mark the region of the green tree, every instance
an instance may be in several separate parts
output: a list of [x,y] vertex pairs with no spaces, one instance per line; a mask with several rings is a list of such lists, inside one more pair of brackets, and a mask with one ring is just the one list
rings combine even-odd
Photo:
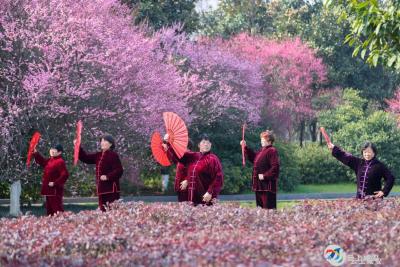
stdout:
[[121,0],[121,2],[126,4],[132,8],[134,17],[135,23],[139,23],[146,22],[156,30],[157,30],[163,27],[170,26],[176,23],[183,23],[183,30],[190,33],[197,29],[199,20],[199,14],[196,12],[195,7],[196,0],[161,0],[157,1],[153,0]]
[[260,0],[221,0],[216,10],[205,12],[201,14],[200,21],[199,32],[204,35],[211,36],[221,36],[227,38],[235,34],[242,32],[247,32],[252,34],[261,33],[272,33],[273,31],[272,19],[267,10],[267,3],[270,1]]
[[366,99],[361,98],[359,92],[351,89],[346,89],[343,95],[343,102],[334,109],[330,111],[322,112],[319,117],[320,123],[331,132],[333,143],[352,153],[356,156],[360,156],[361,147],[365,141],[369,141],[375,143],[378,149],[378,158],[392,169],[395,175],[400,173],[400,165],[398,164],[398,156],[400,152],[400,132],[397,126],[397,122],[393,115],[387,112],[381,110],[377,110],[373,107],[368,106]]
[[337,132],[348,124],[353,122],[357,122],[361,120],[365,117],[365,109],[367,101],[361,97],[359,91],[352,89],[345,89],[342,96],[341,102],[336,108],[324,111],[319,114],[319,118],[320,124],[326,128],[328,128],[334,132]]
[[392,97],[395,89],[400,85],[400,76],[396,72],[386,69],[380,64],[374,67],[367,64],[360,58],[352,57],[353,49],[343,43],[346,37],[350,32],[350,26],[347,22],[339,25],[336,17],[332,15],[330,11],[323,9],[320,4],[320,9],[315,8],[310,24],[303,28],[302,37],[305,40],[318,51],[317,54],[323,58],[325,64],[329,67],[328,76],[329,82],[326,87],[331,88],[337,87],[344,88],[350,87],[359,89],[362,96],[368,99],[374,99],[384,106],[384,99]]
[[334,12],[339,15],[342,21],[347,21],[351,26],[351,31],[347,36],[345,42],[354,47],[353,56],[360,54],[361,58],[366,60],[370,65],[377,66],[379,62],[387,66],[400,71],[400,2],[397,0],[387,0],[383,1],[375,0],[352,1],[344,0],[324,0],[325,6],[329,9],[333,8]]

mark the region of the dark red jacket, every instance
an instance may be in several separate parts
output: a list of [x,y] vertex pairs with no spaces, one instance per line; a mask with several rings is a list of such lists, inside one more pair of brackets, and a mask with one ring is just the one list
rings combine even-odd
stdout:
[[[253,168],[252,177],[252,191],[267,191],[275,193],[277,192],[277,184],[279,176],[280,166],[279,157],[276,148],[271,145],[269,145],[255,152],[246,146],[245,151],[248,160],[254,164]],[[260,180],[258,177],[258,174],[264,174],[264,180]]]
[[[42,167],[44,168],[42,179],[42,183],[41,194],[44,196],[63,196],[64,185],[67,180],[69,176],[66,166],[65,162],[61,156],[53,157],[48,159],[43,157],[40,153],[37,152],[33,154],[36,162]],[[55,182],[53,187],[48,186],[49,182]]]
[[[79,159],[83,162],[89,164],[96,164],[96,181],[97,195],[107,194],[120,192],[120,187],[119,180],[123,173],[123,168],[120,159],[118,155],[115,151],[109,150],[104,152],[88,153],[84,151],[81,146],[79,154]],[[105,181],[100,180],[100,177],[103,175],[107,176],[107,180]]]
[[[183,190],[180,189],[180,184],[185,180],[187,180],[187,169],[185,165],[179,162],[178,162],[176,166],[176,173],[174,187],[175,192],[179,192]],[[184,190],[185,191],[188,189]]]
[[194,199],[200,199],[207,192],[211,194],[213,198],[217,198],[223,186],[223,180],[224,180],[221,162],[216,155],[212,153],[189,152],[185,152],[181,159],[178,158],[170,145],[167,154],[170,159],[174,162],[178,161],[187,167],[188,191],[190,202]]

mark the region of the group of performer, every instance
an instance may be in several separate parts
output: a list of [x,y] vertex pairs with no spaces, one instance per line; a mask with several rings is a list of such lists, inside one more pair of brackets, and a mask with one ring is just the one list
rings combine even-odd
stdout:
[[[95,164],[96,168],[96,191],[98,198],[98,205],[100,210],[105,211],[109,204],[120,198],[120,185],[119,180],[123,173],[123,168],[118,153],[114,151],[116,145],[114,138],[110,135],[104,135],[100,140],[100,151],[92,153],[87,153],[81,146],[79,149],[79,160],[87,164]],[[62,158],[63,148],[59,143],[51,147],[49,153],[49,158],[43,157],[40,153],[35,150],[34,156],[35,160],[44,170],[42,178],[42,187],[41,194],[46,197],[46,205],[47,215],[54,215],[55,213],[64,211],[63,206],[63,199],[64,185],[69,176],[64,159]]]
[[[207,136],[202,137],[199,144],[199,152],[194,152],[188,151],[179,159],[176,154],[168,142],[169,137],[167,134],[164,138],[165,142],[164,148],[169,158],[172,162],[177,163],[176,171],[175,184],[174,188],[178,196],[178,201],[192,201],[195,205],[202,204],[206,204],[210,205],[218,196],[223,185],[223,174],[220,161],[216,155],[211,152],[211,142]],[[388,196],[394,184],[395,177],[385,165],[377,159],[377,147],[372,143],[366,142],[361,150],[362,157],[356,157],[336,146],[329,141],[327,145],[332,152],[332,155],[344,164],[348,166],[355,172],[357,180],[357,199],[374,198],[382,198]],[[244,152],[247,159],[253,164],[252,178],[252,189],[255,193],[256,203],[257,206],[265,209],[277,209],[277,195],[278,181],[280,169],[280,163],[278,151],[274,145],[275,137],[272,131],[267,130],[260,133],[260,140],[261,148],[255,151],[248,147],[244,139],[239,144],[244,147]],[[386,183],[382,189],[382,177]]]
[[[212,205],[218,197],[223,187],[224,177],[221,162],[217,156],[211,152],[212,143],[208,135],[202,135],[198,144],[198,152],[188,150],[179,158],[169,142],[169,135],[165,134],[163,148],[171,162],[176,163],[176,173],[174,189],[177,193],[179,202],[188,201],[196,205]],[[267,130],[260,133],[260,149],[253,151],[243,139],[240,144],[244,149],[245,156],[253,165],[252,178],[252,189],[255,193],[257,206],[266,209],[277,209],[277,191],[280,168],[280,162],[277,149],[274,145],[275,137],[272,131]],[[388,168],[376,158],[377,150],[374,144],[366,142],[361,151],[362,157],[356,157],[329,142],[327,147],[332,151],[332,155],[355,172],[357,179],[357,191],[356,198],[361,199],[368,197],[380,198],[388,196],[394,184],[394,177]],[[87,164],[96,164],[96,191],[100,210],[106,211],[108,204],[120,199],[120,185],[119,180],[123,173],[123,168],[118,154],[115,150],[115,139],[109,135],[105,135],[100,140],[100,152],[88,153],[80,146],[79,151],[79,160]],[[44,170],[42,180],[41,194],[46,197],[46,207],[48,216],[63,211],[63,197],[64,185],[69,176],[65,162],[62,157],[63,149],[62,145],[56,144],[51,147],[49,152],[50,157],[45,159],[35,148],[34,159]],[[381,183],[382,177],[385,182],[384,189]]]

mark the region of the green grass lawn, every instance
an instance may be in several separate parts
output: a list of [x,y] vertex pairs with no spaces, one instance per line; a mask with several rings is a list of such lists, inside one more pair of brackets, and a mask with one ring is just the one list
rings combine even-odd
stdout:
[[[97,203],[83,203],[79,204],[64,204],[64,211],[71,211],[76,213],[85,210],[93,210],[97,209],[98,205]],[[36,204],[29,207],[24,206],[20,210],[25,214],[31,214],[37,216],[46,216],[46,211],[43,205]],[[278,201],[277,206],[278,209],[290,208],[295,205],[299,203],[298,201]],[[0,205],[0,217],[9,217],[9,205]],[[239,205],[242,207],[255,208],[256,206],[255,201],[238,201]],[[224,203],[233,203],[231,202],[221,202]]]
[[[318,184],[300,185],[294,190],[296,191],[288,192],[280,192],[283,193],[354,193],[356,189],[356,184],[350,183],[340,183],[336,184]],[[392,190],[391,192],[400,192],[400,187],[399,185],[395,185]]]
[[[350,183],[339,183],[337,184],[319,184],[299,185],[295,191],[289,192],[277,192],[280,193],[296,194],[319,193],[354,193],[356,189],[356,184]],[[82,210],[96,210],[98,203],[83,203],[81,204],[64,204],[64,209],[67,211],[78,212]],[[34,205],[30,207],[22,207],[22,211],[24,214],[29,211],[32,214],[38,216],[42,216],[46,214],[45,208],[41,205]],[[290,208],[298,203],[297,201],[278,201],[278,209]],[[0,205],[0,217],[7,217],[9,212],[9,205]],[[256,207],[255,201],[241,201],[239,206],[246,207]],[[392,190],[392,192],[400,192],[400,185],[395,185]],[[250,191],[244,193],[255,194]]]
[[[80,204],[64,204],[64,210],[67,211],[78,212],[84,210],[93,210],[97,209],[98,205],[98,203],[84,203]],[[30,207],[24,206],[21,209],[22,213],[24,214],[28,213],[36,216],[41,216],[46,215],[46,210],[44,206],[39,204],[35,204]],[[0,218],[3,217],[9,217],[9,206],[7,205],[0,205]]]
[[[354,193],[356,190],[356,184],[354,183],[339,183],[335,184],[302,184],[297,187],[294,191],[288,192],[284,191],[280,191],[277,193],[292,194],[316,193]],[[391,192],[400,192],[400,185],[395,185],[392,190]],[[250,190],[248,190],[242,193],[244,194],[254,194],[254,192],[249,189]]]

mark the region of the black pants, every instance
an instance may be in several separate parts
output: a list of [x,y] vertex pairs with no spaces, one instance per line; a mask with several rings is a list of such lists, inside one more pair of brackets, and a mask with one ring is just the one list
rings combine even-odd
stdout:
[[178,202],[183,202],[188,201],[188,191],[186,190],[182,191],[178,191],[177,193],[178,197]]
[[53,215],[57,213],[58,212],[62,212],[64,211],[63,206],[63,196],[46,196],[46,205],[47,215]]
[[102,194],[98,196],[98,201],[99,207],[104,213],[106,210],[106,208],[108,205],[109,204],[120,198],[120,196],[119,192],[115,192],[117,193],[112,193]]
[[277,208],[276,197],[276,193],[274,193],[267,191],[257,191],[255,192],[256,196],[256,203],[257,207],[260,207],[266,209],[275,209]]

